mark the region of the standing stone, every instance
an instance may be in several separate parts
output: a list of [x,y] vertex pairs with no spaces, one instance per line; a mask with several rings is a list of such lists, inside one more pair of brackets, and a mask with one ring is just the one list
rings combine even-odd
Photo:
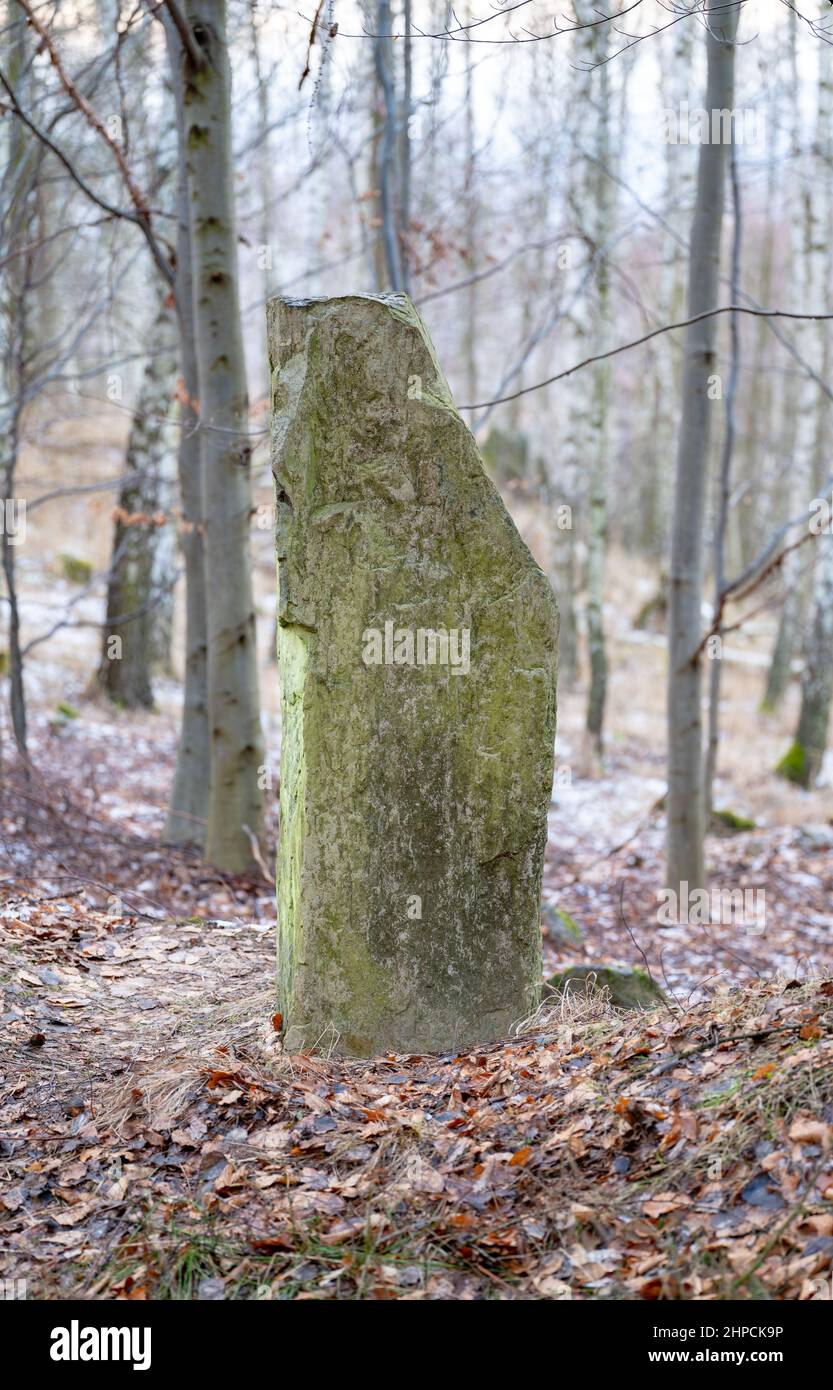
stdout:
[[537,1006],[541,981],[539,898],[553,770],[556,705],[557,607],[552,593],[483,469],[473,438],[456,410],[426,329],[406,295],[352,296],[329,299],[272,299],[267,309],[273,392],[272,439],[277,511],[278,649],[282,687],[281,821],[278,872],[278,988],[289,1050],[313,1047],[356,1055],[453,1050],[503,1035]]

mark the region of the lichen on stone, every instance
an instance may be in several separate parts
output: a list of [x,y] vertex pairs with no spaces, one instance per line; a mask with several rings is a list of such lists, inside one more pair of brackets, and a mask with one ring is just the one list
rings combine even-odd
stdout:
[[[282,681],[281,825],[278,870],[278,988],[288,1047],[333,1047],[348,1053],[443,1050],[500,1036],[536,1006],[541,979],[540,883],[553,769],[557,612],[554,597],[483,469],[473,438],[457,412],[426,329],[406,296],[349,296],[334,300],[270,301],[268,316],[273,398],[273,466],[276,487],[279,657]],[[406,661],[414,642],[400,641],[397,659],[368,665],[362,656],[368,629],[383,633],[387,622],[398,632],[470,633],[470,670]]]

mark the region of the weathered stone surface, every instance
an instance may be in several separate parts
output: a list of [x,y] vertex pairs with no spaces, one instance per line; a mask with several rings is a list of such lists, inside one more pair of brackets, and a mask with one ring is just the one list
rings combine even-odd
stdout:
[[270,301],[268,315],[272,384],[283,734],[278,892],[278,985],[288,1048],[315,1047],[362,1055],[388,1051],[448,1050],[501,1035],[536,1006],[542,978],[538,900],[553,770],[557,609],[551,592],[484,471],[473,438],[457,413],[425,328],[408,298],[396,296]]

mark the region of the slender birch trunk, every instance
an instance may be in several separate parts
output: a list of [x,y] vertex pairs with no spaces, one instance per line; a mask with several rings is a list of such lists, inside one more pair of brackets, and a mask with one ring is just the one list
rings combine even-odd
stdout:
[[[744,490],[738,505],[738,569],[743,570],[753,561],[760,544],[759,538],[771,515],[777,515],[776,469],[779,461],[776,441],[779,397],[778,378],[773,376],[775,340],[766,319],[751,325],[754,347],[749,373],[749,387],[745,394],[745,418],[739,436],[739,461]],[[773,293],[779,182],[784,175],[778,153],[771,141],[768,153],[765,211],[766,221],[761,240],[756,294],[760,303],[767,306],[773,302]],[[775,80],[766,115],[769,130],[780,129],[780,83]]]
[[801,705],[795,741],[777,769],[781,775],[807,789],[814,787],[820,771],[827,745],[833,687],[833,535],[821,535],[817,542],[819,553],[816,560],[811,623],[806,643],[801,692]]
[[[833,533],[821,533],[813,542],[815,561],[810,622],[804,647],[800,714],[794,743],[777,769],[783,776],[810,790],[816,783],[827,746],[833,690]],[[814,209],[812,242],[809,248],[812,299],[807,302],[814,304],[824,298],[826,265],[833,229],[833,62],[829,44],[819,44],[818,103],[815,149],[820,168],[813,190]],[[815,430],[814,455],[811,468],[813,491],[820,485],[820,476],[829,473],[828,455],[832,412],[830,398],[814,385],[813,420]],[[828,380],[833,355],[828,324],[814,325],[822,377]]]
[[[657,385],[654,419],[651,531],[663,571],[668,553],[673,500],[671,495],[673,474],[670,461],[676,449],[677,406],[682,390],[682,365],[677,334],[667,334],[656,345]],[[664,196],[667,222],[685,238],[691,222],[689,209],[693,192],[693,153],[687,144],[674,143],[669,139],[665,147]],[[660,274],[659,303],[664,322],[674,322],[684,318],[686,288],[685,253],[679,242],[670,237],[663,242],[663,260]],[[696,29],[689,21],[675,25],[664,38],[667,45],[662,78],[663,103],[672,112],[678,102],[680,77],[691,70]]]
[[[586,0],[576,1],[576,18],[587,26],[578,37],[578,54],[590,70],[584,76],[584,98],[591,134],[588,142],[593,159],[586,159],[581,214],[589,256],[594,262],[592,278],[586,292],[590,301],[583,310],[589,350],[602,353],[610,346],[610,299],[609,244],[613,227],[615,186],[609,174],[612,148],[612,97],[608,53],[608,27],[591,24],[597,13]],[[588,396],[578,407],[587,418],[587,452],[582,463],[588,469],[587,588],[586,617],[590,679],[585,726],[597,756],[601,756],[608,673],[604,626],[604,587],[607,534],[607,477],[609,442],[610,370],[607,362],[598,363],[587,376]]]
[[[669,596],[668,708],[667,886],[677,893],[685,880],[692,889],[704,887],[704,820],[700,634],[703,573],[703,540],[712,404],[708,395],[708,380],[715,370],[715,318],[690,325],[685,334],[682,408],[678,448],[672,531]],[[721,239],[728,146],[719,138],[715,141],[700,145],[695,209],[690,242],[688,286],[688,313],[691,318],[718,305]],[[726,8],[721,0],[708,0],[706,113],[714,126],[714,114],[733,110],[736,7]]]
[[[258,139],[256,153],[257,180],[260,205],[259,225],[264,295],[268,298],[274,291],[274,271],[277,258],[277,199],[275,187],[274,165],[270,127],[270,91],[267,73],[262,62],[257,0],[253,0],[249,17],[252,60],[255,74]],[[269,373],[264,321],[260,357],[253,375],[254,390],[259,404],[268,402],[269,390]]]
[[395,292],[404,289],[404,281],[396,202],[397,176],[397,128],[398,118],[392,50],[392,18],[389,0],[378,0],[377,13],[377,36],[374,40],[375,71],[384,106],[384,114],[379,161],[381,231],[385,255],[388,287]]
[[[376,60],[376,41],[368,46],[369,63],[368,82],[371,94],[370,115],[370,138],[368,144],[368,186],[369,234],[368,238],[369,262],[368,267],[375,292],[382,292],[387,284],[387,269],[381,210],[381,156],[384,119],[382,112],[382,97],[378,79]],[[361,10],[365,23],[372,28],[376,26],[375,0],[365,0]]]
[[195,336],[199,379],[199,431],[202,449],[208,661],[208,696],[211,772],[205,856],[223,870],[240,872],[252,863],[252,840],[262,835],[262,798],[258,783],[263,757],[258,698],[256,638],[250,555],[251,490],[247,392],[240,322],[230,118],[230,81],[224,0],[193,0],[187,21],[198,64],[188,52],[182,55]]
[[[817,214],[818,190],[808,178],[802,155],[804,124],[800,109],[801,80],[798,53],[798,18],[795,10],[789,10],[789,44],[792,108],[791,162],[799,185],[793,191],[790,209],[790,260],[795,297],[799,303],[814,304],[812,296],[817,280],[814,226]],[[793,552],[786,556],[782,569],[785,593],[763,701],[763,709],[772,710],[779,706],[790,684],[798,634],[801,629],[806,593],[802,584],[802,557]],[[811,479],[815,429],[815,383],[805,374],[800,382],[798,402],[787,402],[786,417],[792,421],[790,459],[786,501],[787,515],[794,515],[806,505]],[[795,340],[806,353],[807,342],[813,337],[813,325],[797,324],[794,331]]]
[[[741,350],[739,314],[732,313],[731,318],[731,355],[729,375],[725,395],[725,423],[718,488],[717,511],[713,550],[714,588],[713,615],[719,621],[726,578],[726,555],[731,496],[732,469],[736,435],[737,397]],[[720,727],[720,699],[722,668],[722,647],[712,655],[709,670],[709,718],[704,770],[704,801],[705,825],[709,824],[713,809],[714,785],[717,767]],[[730,147],[730,163],[733,216],[733,231],[731,265],[731,302],[739,303],[742,231],[741,189],[736,143]],[[722,642],[722,626],[717,635]]]
[[100,686],[112,701],[126,708],[153,708],[151,671],[160,595],[153,591],[166,456],[172,452],[170,425],[177,371],[177,341],[175,317],[167,292],[154,320],[147,359],[127,447],[124,469],[129,478],[120,490],[116,514],[99,679]]
[[208,646],[204,532],[203,467],[198,415],[200,392],[196,344],[191,261],[190,208],[187,181],[187,150],[181,42],[167,14],[165,28],[174,95],[177,133],[177,213],[175,298],[180,356],[178,476],[182,511],[181,540],[186,576],[185,652],[183,702],[176,764],[164,837],[169,844],[195,844],[204,849],[210,782],[210,746],[208,716],[207,659]]
[[[590,463],[587,581],[587,633],[590,673],[586,725],[597,755],[601,757],[608,676],[608,663],[604,626],[604,590],[607,537],[607,480],[609,447],[610,367],[603,361],[593,369],[591,426],[592,430],[592,447]],[[596,253],[599,257],[596,274],[599,353],[610,347],[610,276],[607,256],[613,221],[613,184],[600,167],[595,169],[597,217],[594,238]],[[597,158],[607,167],[610,156],[610,106],[609,67],[604,61],[598,69]],[[603,26],[594,33],[605,34]]]
[[404,44],[403,61],[403,95],[399,139],[400,191],[400,230],[403,288],[407,294],[411,294],[411,203],[412,181],[411,138],[410,123],[413,109],[412,14],[411,0],[404,0],[403,11]]
[[[8,262],[0,279],[0,306],[4,321],[3,349],[0,355],[0,457],[2,537],[0,547],[8,613],[10,710],[14,739],[28,777],[27,724],[20,617],[16,580],[16,550],[25,533],[25,518],[15,497],[15,480],[20,444],[21,426],[26,386],[26,362],[30,347],[29,303],[32,296],[32,275],[36,253],[33,231],[37,208],[39,153],[33,148],[20,121],[11,118],[2,183],[2,219]],[[16,4],[7,5],[8,69],[11,81],[20,95],[28,81],[30,57],[26,21]]]
[[161,461],[158,480],[158,509],[160,517],[166,517],[165,524],[158,527],[155,545],[153,549],[151,583],[154,596],[155,621],[151,635],[150,650],[151,670],[168,677],[174,676],[173,648],[175,597],[179,566],[178,555],[179,532],[176,522],[178,514],[177,506],[179,494],[177,465],[178,448],[172,447],[165,451]]
[[[463,356],[465,365],[465,390],[468,403],[473,404],[478,400],[478,374],[477,343],[479,308],[478,284],[474,278],[478,255],[478,207],[475,177],[476,171],[475,126],[474,62],[468,29],[465,35],[465,78],[464,101],[465,155],[463,193],[465,228],[466,262],[469,280],[465,293]],[[467,20],[472,21],[471,6],[467,6]]]
[[[586,495],[586,463],[592,444],[589,425],[590,409],[586,393],[592,378],[586,373],[579,373],[566,399],[566,409],[559,433],[563,442],[557,454],[551,453],[547,461],[547,479],[550,497],[548,521],[551,536],[550,557],[550,579],[559,602],[561,618],[559,640],[559,679],[564,684],[575,688],[579,677],[579,605],[577,598],[582,586],[582,570],[586,556],[584,509]],[[565,148],[574,151],[566,173],[563,204],[574,213],[583,205],[584,161],[574,150],[585,129],[585,117],[586,77],[576,69],[571,76],[568,105],[572,118]],[[577,300],[565,323],[568,337],[567,360],[573,361],[587,355],[586,295]],[[577,226],[568,246],[569,260],[561,267],[562,281],[561,294],[571,303],[574,297],[573,286],[586,269],[576,264],[580,230]]]

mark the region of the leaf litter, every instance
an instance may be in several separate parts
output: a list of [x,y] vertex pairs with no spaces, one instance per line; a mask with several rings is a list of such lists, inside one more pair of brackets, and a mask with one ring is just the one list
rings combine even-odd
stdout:
[[[833,1264],[833,1017],[829,829],[785,826],[709,842],[710,859],[731,883],[749,871],[772,888],[766,935],[741,941],[731,927],[645,929],[662,846],[654,783],[628,772],[634,757],[625,749],[610,759],[630,824],[591,836],[610,788],[596,782],[596,814],[559,822],[548,851],[544,897],[576,920],[584,940],[544,930],[546,969],[595,960],[647,967],[667,992],[669,1005],[647,1012],[617,1013],[603,990],[549,999],[506,1040],[456,1055],[347,1060],[334,1056],[284,1053],[274,993],[274,886],[260,876],[231,878],[161,843],[160,766],[168,776],[173,749],[146,720],[130,721],[130,739],[115,716],[101,714],[97,723],[61,734],[62,779],[6,781],[0,825],[5,884],[0,916],[0,1278],[26,1278],[30,1298],[829,1299]],[[34,717],[33,746],[42,753],[54,735]]]

